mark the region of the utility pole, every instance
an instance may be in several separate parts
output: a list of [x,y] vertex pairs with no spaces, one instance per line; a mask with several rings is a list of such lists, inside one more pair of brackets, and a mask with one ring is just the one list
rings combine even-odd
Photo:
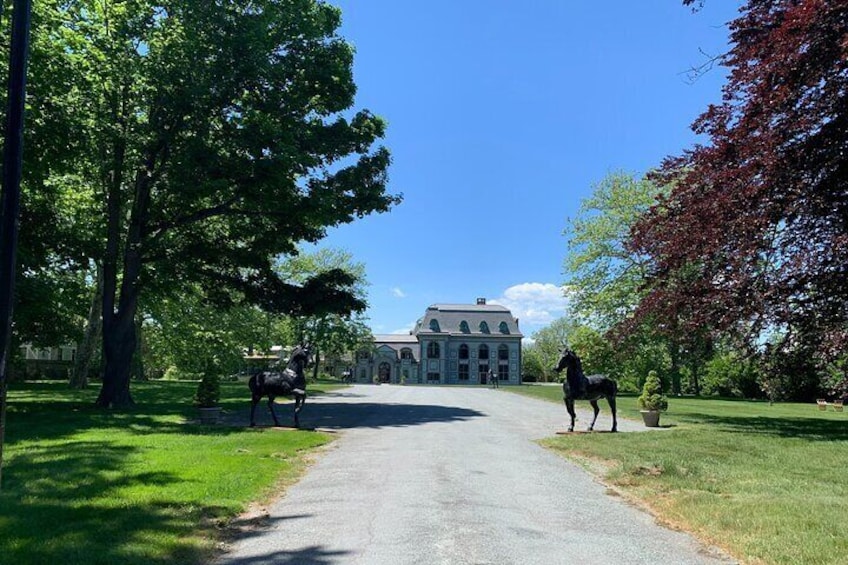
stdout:
[[0,349],[0,418],[0,489],[2,485],[3,450],[5,431],[8,358],[10,354],[16,256],[18,237],[23,142],[26,75],[29,46],[29,34],[31,15],[31,0],[14,0],[13,6],[8,88],[8,101],[4,145],[2,179],[2,195],[0,199]]

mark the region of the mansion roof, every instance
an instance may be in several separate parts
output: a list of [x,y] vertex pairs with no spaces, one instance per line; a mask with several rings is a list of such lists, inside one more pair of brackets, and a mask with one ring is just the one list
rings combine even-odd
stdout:
[[519,338],[523,337],[518,326],[518,319],[514,318],[509,309],[501,305],[485,304],[436,304],[428,307],[424,317],[417,323],[412,333],[416,336],[422,334],[445,334],[453,336],[470,335],[468,336],[503,335]]
[[374,334],[374,342],[390,344],[417,344],[418,340],[414,335],[408,334]]

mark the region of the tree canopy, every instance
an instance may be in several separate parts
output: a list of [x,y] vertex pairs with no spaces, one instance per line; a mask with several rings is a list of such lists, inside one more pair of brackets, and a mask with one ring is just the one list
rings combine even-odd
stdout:
[[647,259],[627,247],[632,226],[656,202],[661,190],[647,179],[638,179],[624,172],[615,172],[608,175],[593,187],[592,195],[582,201],[577,215],[570,219],[565,234],[568,238],[568,252],[564,261],[565,283],[572,293],[573,309],[585,319],[590,319],[601,331],[607,331],[631,314],[637,304],[648,268]]
[[719,61],[731,71],[720,103],[710,106],[694,124],[694,131],[709,137],[709,142],[667,159],[657,175],[660,183],[674,185],[673,191],[636,224],[630,249],[651,257],[652,269],[648,291],[637,310],[637,316],[680,317],[687,328],[708,328],[741,332],[754,344],[767,332],[779,332],[786,342],[813,342],[821,355],[842,352],[848,336],[848,157],[845,150],[848,133],[848,4],[841,1],[750,0],[741,9],[740,16],[729,24],[731,48]]
[[[353,48],[336,33],[341,21],[340,10],[319,0],[235,0],[229,3],[189,0],[106,2],[79,0],[41,5],[39,25],[33,27],[33,43],[45,46],[44,62],[31,66],[32,91],[49,90],[52,95],[33,99],[33,116],[64,120],[62,167],[44,168],[43,183],[64,193],[86,195],[75,219],[84,237],[65,255],[91,259],[103,265],[103,347],[105,371],[99,406],[130,405],[129,368],[135,345],[135,319],[143,293],[167,296],[171,290],[195,284],[209,302],[227,306],[245,300],[276,312],[307,314],[326,311],[346,312],[360,304],[345,289],[352,281],[342,272],[328,272],[297,285],[281,280],[273,268],[274,257],[295,254],[299,243],[318,241],[328,228],[388,209],[400,199],[386,192],[389,151],[378,145],[387,124],[368,110],[352,111],[356,89],[352,77]],[[53,113],[54,106],[74,112]],[[62,83],[48,88],[58,76]]]

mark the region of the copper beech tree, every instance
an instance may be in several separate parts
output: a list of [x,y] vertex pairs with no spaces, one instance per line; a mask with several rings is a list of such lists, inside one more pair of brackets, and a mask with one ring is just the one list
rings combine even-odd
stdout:
[[845,348],[848,323],[848,0],[749,0],[729,25],[731,48],[719,60],[730,71],[721,102],[710,106],[693,125],[694,132],[708,136],[709,142],[665,160],[654,181],[675,187],[633,227],[630,244],[633,250],[650,256],[652,265],[647,291],[633,319],[660,321],[676,332],[708,329],[726,332],[736,330],[753,344],[769,333],[781,335],[784,344],[803,344],[825,361]]

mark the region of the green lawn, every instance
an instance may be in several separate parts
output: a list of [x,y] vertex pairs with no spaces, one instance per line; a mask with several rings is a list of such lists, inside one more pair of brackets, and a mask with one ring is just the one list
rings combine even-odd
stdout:
[[[778,403],[772,406],[765,402],[691,398],[669,398],[670,410],[662,415],[661,424],[669,429],[650,433],[580,434],[561,436],[543,441],[545,445],[584,465],[624,495],[649,507],[663,523],[690,531],[703,540],[723,548],[745,563],[792,564],[848,564],[848,412],[819,411],[815,404]],[[560,387],[522,386],[508,389],[561,403]],[[619,412],[622,416],[639,419],[634,395],[619,397]]]
[[[330,441],[332,436],[318,432],[256,429],[223,425],[201,426],[190,422],[197,417],[191,400],[197,384],[188,382],[133,383],[133,394],[139,406],[129,413],[111,413],[92,408],[98,390],[69,391],[64,383],[10,384],[2,489],[0,493],[0,564],[108,564],[203,563],[220,541],[227,521],[242,512],[250,501],[270,497],[301,474],[309,451]],[[222,406],[227,412],[246,411],[249,406],[249,391],[244,383],[223,383]],[[310,394],[323,388],[310,386]]]

